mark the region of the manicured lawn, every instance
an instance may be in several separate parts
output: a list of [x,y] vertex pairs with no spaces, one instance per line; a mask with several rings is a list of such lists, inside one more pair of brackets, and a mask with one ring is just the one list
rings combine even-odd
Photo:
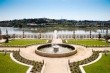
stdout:
[[29,69],[27,68],[29,67],[18,64],[15,62],[10,58],[10,54],[3,55],[5,54],[1,53],[0,54],[0,73],[27,73],[25,72]]
[[31,44],[29,45],[34,44],[42,44],[47,42],[47,40],[43,40],[31,39],[14,39],[16,40],[12,40],[7,43],[2,43],[2,45],[15,45],[13,46],[20,45],[28,45]]
[[103,55],[101,59],[97,62],[93,64],[86,66],[84,68],[87,73],[110,73],[110,54],[106,55],[108,56]]
[[107,43],[103,40],[98,40],[92,39],[86,40],[88,39],[84,39],[80,40],[67,40],[67,43],[70,44],[76,44],[88,46],[96,46],[94,45],[99,46],[105,46],[103,45],[107,46],[110,46],[110,43]]

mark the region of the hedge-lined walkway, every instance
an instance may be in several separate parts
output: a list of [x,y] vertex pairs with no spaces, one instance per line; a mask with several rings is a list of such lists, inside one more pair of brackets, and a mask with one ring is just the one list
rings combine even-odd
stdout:
[[[73,45],[77,50],[78,51],[77,54],[74,55],[69,57],[59,58],[49,58],[40,56],[36,54],[35,53],[35,49],[40,45],[32,45],[34,46],[29,46],[25,48],[20,48],[20,55],[25,58],[31,60],[39,61],[43,61],[44,59],[44,62],[46,65],[44,69],[45,69],[43,73],[49,73],[47,72],[54,73],[61,73],[63,70],[63,73],[68,73],[67,70],[68,70],[68,66],[67,68],[68,65],[67,64],[69,59],[69,62],[74,62],[82,60],[91,56],[92,54],[92,49],[96,50],[94,49],[96,49],[100,51],[101,50],[110,50],[110,47],[96,48],[87,48],[83,46],[77,45]],[[3,49],[10,50],[19,50],[19,48],[7,48],[1,47],[0,50],[2,49],[3,51]],[[64,71],[65,69],[66,71]]]
[[[48,65],[46,65],[44,73],[53,72],[51,73],[56,73],[63,72],[65,69],[65,73],[68,73],[68,69],[67,67],[68,65],[67,66],[68,60],[69,58],[70,60],[70,62],[81,60],[88,57],[92,54],[90,50],[85,49],[85,47],[76,45],[72,45],[75,46],[77,48],[78,52],[78,53],[74,55],[69,57],[59,58],[52,58],[42,57],[38,55],[35,54],[35,49],[40,45],[32,45],[34,46],[29,46],[25,48],[20,48],[20,55],[25,58],[30,60],[41,61],[41,63],[44,59],[44,62]],[[16,50],[14,49],[19,50],[19,48],[0,48],[0,49],[4,50],[2,49],[9,50]]]
[[[43,59],[46,65],[44,69],[44,72],[42,73],[48,73],[48,72],[52,73],[50,72],[55,73],[59,73],[63,71],[65,71],[62,73],[68,73],[67,70],[67,66],[68,60],[69,58],[70,62],[74,62],[82,60],[91,56],[92,54],[92,49],[96,49],[94,48],[87,48],[82,46],[76,45],[72,45],[77,48],[78,52],[78,53],[74,55],[69,57],[59,58],[52,58],[42,57],[38,55],[35,54],[35,49],[37,48],[37,44],[36,46],[32,46],[28,47],[25,49],[21,49],[21,53],[20,53],[23,57],[33,60],[42,61]],[[98,50],[110,50],[109,46],[108,48],[95,48]],[[25,51],[26,50],[28,51]]]
[[32,60],[43,61],[43,59],[46,65],[44,69],[43,73],[50,73],[48,72],[53,73],[63,73],[61,72],[66,73],[68,73],[68,66],[67,68],[68,64],[67,66],[68,60],[69,58],[70,60],[70,62],[77,61],[84,59],[90,56],[91,56],[92,53],[91,50],[88,50],[84,48],[86,47],[75,45],[73,45],[77,48],[78,52],[78,53],[74,55],[69,57],[59,58],[52,58],[42,57],[38,55],[35,54],[35,50],[39,45],[34,46],[36,45],[32,46],[30,46],[24,49],[21,49],[21,50],[20,54],[25,58]]

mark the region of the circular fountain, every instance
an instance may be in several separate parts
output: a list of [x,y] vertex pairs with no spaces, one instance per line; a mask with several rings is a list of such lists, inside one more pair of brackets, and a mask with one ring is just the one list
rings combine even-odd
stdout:
[[[45,44],[38,46],[36,50],[35,49],[35,53],[41,56],[48,57],[56,58],[61,57],[67,57],[73,55],[77,53],[77,51],[74,46],[66,44],[62,44],[60,41],[60,43],[58,42],[59,40],[57,36],[57,31],[55,30],[53,35],[53,39],[51,44]],[[61,39],[60,38],[60,40],[61,40]]]

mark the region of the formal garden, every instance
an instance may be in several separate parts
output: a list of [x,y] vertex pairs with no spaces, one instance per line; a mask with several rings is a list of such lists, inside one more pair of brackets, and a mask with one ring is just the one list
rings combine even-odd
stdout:
[[[51,62],[52,61],[52,63],[51,64],[53,64],[56,63],[57,64],[57,62],[54,62],[54,60],[58,60],[59,62],[60,60],[65,60],[62,58],[68,59],[67,62],[68,63],[68,67],[66,65],[63,65],[66,66],[66,68],[64,67],[65,69],[68,68],[71,73],[82,73],[82,71],[80,67],[81,65],[87,64],[92,62],[95,60],[99,57],[99,53],[103,53],[103,55],[102,58],[99,61],[87,66],[84,66],[83,69],[85,70],[86,73],[92,73],[93,71],[94,73],[109,73],[110,72],[110,69],[109,66],[110,64],[109,61],[110,61],[110,58],[108,53],[110,53],[110,49],[107,48],[110,47],[110,43],[107,38],[107,40],[103,38],[91,39],[90,38],[87,38],[87,39],[75,39],[73,38],[73,39],[62,39],[62,38],[57,38],[57,30],[54,31],[54,33],[51,36],[53,36],[53,39],[50,38],[50,39],[42,39],[42,38],[37,38],[36,39],[34,38],[35,39],[25,38],[23,37],[23,38],[18,38],[17,40],[16,38],[10,38],[10,37],[8,37],[9,35],[7,35],[5,36],[5,39],[2,39],[6,41],[0,43],[0,47],[1,49],[0,49],[0,73],[45,73],[46,70],[45,70],[46,65],[48,67],[49,60]],[[62,64],[63,64],[62,61],[60,63],[58,63],[59,67],[61,66],[61,67],[63,67]],[[95,51],[95,48],[100,48],[104,50],[100,50],[100,49],[98,51]],[[11,57],[10,54],[12,54],[13,57],[16,61],[13,61]],[[49,73],[51,71],[49,67],[47,71],[49,71],[47,73]],[[23,63],[23,64],[18,64],[18,63],[16,63],[17,60],[18,62]],[[77,57],[75,58],[76,59],[76,61],[73,60],[72,62],[72,59],[74,59],[74,57]],[[54,67],[59,70],[60,68]],[[48,60],[48,62],[45,61],[45,60]],[[30,67],[29,66],[32,66],[32,68]],[[71,49],[71,46],[73,49]],[[82,52],[85,54],[82,54]],[[26,65],[23,65],[23,64],[26,64]],[[90,49],[91,47],[92,49]],[[88,51],[90,52],[88,53]],[[62,57],[61,55],[63,55]],[[61,65],[59,65],[61,63]],[[28,65],[27,67],[26,65]],[[27,72],[29,70],[29,72]],[[46,35],[47,38],[47,35]],[[40,49],[40,50],[37,50]]]
[[0,73],[110,73],[110,0],[0,0]]
[[[5,73],[16,73],[14,72],[19,73],[19,72],[21,73],[25,73],[29,68],[30,67],[18,64],[11,59],[10,57],[10,53],[13,53],[13,57],[18,61],[25,64],[33,66],[31,70],[29,71],[32,73],[37,73],[35,72],[39,73],[41,72],[44,64],[44,61],[40,62],[32,60],[27,59],[21,56],[20,54],[21,50],[13,51],[15,50],[0,50],[0,73],[4,72]],[[81,73],[80,67],[78,66],[85,64],[87,64],[95,60],[99,57],[99,53],[103,53],[103,55],[101,59],[97,62],[90,65],[86,66],[83,67],[86,72],[89,73],[104,73],[102,72],[107,73],[109,73],[110,72],[110,68],[109,64],[110,66],[109,60],[110,62],[110,54],[106,54],[109,53],[110,53],[110,51],[107,50],[103,51],[96,51],[92,50],[92,52],[93,54],[89,57],[79,61],[73,62],[69,62],[69,65],[71,73]],[[42,44],[50,43],[52,42],[51,40],[35,39],[14,39],[12,40],[8,40],[8,42],[0,43],[0,47],[24,47],[26,48],[28,46]],[[67,40],[63,40],[63,43],[72,44],[81,45],[87,47],[106,47],[110,46],[110,43],[103,40],[93,39],[69,39]]]

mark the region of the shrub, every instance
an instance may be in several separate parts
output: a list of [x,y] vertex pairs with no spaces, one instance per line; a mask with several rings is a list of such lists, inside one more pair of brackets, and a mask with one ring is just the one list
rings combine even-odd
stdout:
[[42,68],[43,64],[44,63],[33,61],[26,59],[21,56],[20,57],[19,51],[14,51],[13,53],[13,57],[17,60],[21,62],[26,64],[33,65],[33,67],[31,71],[33,73],[40,72]]
[[[100,53],[104,53],[105,51],[96,51],[92,51],[93,53],[90,57],[83,60],[71,63],[69,63],[71,73],[81,73],[79,66],[80,65],[86,64],[92,61],[93,61],[98,58],[99,54]],[[110,51],[106,51],[107,52],[110,52]]]

